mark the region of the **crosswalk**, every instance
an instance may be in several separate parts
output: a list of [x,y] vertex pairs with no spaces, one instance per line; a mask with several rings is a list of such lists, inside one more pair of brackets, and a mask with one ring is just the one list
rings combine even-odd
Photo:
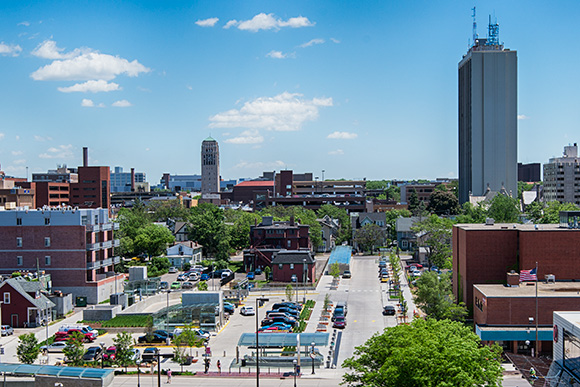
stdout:
[[353,290],[345,289],[346,292],[356,293],[357,292],[373,292],[371,293],[381,292],[381,289],[357,289]]

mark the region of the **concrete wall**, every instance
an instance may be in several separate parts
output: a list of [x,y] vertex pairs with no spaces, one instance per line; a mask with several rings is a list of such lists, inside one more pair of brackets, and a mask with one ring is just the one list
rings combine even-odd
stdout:
[[136,281],[145,280],[148,278],[147,275],[147,267],[143,266],[135,266],[133,267],[129,267],[129,281]]
[[[134,304],[130,306],[119,314],[139,314],[144,312],[144,310],[157,303],[166,302],[167,300],[167,293],[161,293],[156,295],[145,298],[141,301]],[[180,299],[183,293],[179,292],[170,292],[169,295],[169,300],[176,300]]]
[[122,309],[121,305],[95,305],[83,310],[83,320],[88,321],[106,321],[111,319],[115,317]]
[[73,303],[72,294],[64,294],[63,297],[51,296],[47,297],[57,306],[52,310],[56,310],[57,316],[64,316],[69,312],[73,310]]

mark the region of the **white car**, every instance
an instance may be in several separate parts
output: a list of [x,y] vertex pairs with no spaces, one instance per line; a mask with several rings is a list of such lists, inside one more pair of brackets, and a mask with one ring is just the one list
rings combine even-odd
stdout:
[[175,267],[171,267],[168,269],[168,273],[177,273],[178,271],[179,270]]
[[57,341],[59,342],[54,342],[51,344],[47,346],[46,345],[41,347],[41,351],[47,350],[49,352],[62,352],[65,347],[66,347],[67,343],[66,341]]
[[422,275],[422,272],[418,270],[416,270],[412,272],[411,275],[417,277]]
[[240,309],[240,313],[245,316],[254,315],[255,315],[255,310],[253,306],[244,306]]
[[12,327],[8,325],[1,325],[1,336],[4,336],[13,335],[14,332]]
[[196,272],[193,272],[189,274],[189,280],[191,281],[195,281],[199,280],[200,274]]

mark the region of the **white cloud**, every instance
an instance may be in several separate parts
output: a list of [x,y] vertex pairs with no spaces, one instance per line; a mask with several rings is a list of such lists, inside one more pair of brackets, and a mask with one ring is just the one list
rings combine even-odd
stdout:
[[4,133],[0,133],[0,140],[2,140],[5,136],[5,134]]
[[16,159],[18,160],[13,160],[13,162],[12,163],[16,165],[22,165],[26,163],[26,159]]
[[15,136],[16,140],[20,140],[20,136],[17,135]]
[[317,98],[310,100],[302,98],[302,94],[285,92],[273,97],[261,97],[246,103],[239,109],[234,109],[217,114],[208,118],[211,122],[210,127],[221,128],[233,128],[237,127],[253,129],[263,129],[279,131],[293,131],[300,130],[304,122],[316,120],[319,114],[319,108],[333,105],[332,98],[319,99]]
[[308,42],[302,44],[300,47],[303,48],[309,47],[315,45],[322,44],[326,43],[324,39],[316,38],[317,39],[313,39]]
[[356,139],[359,135],[355,133],[343,132],[335,131],[327,136],[328,139],[344,139],[349,140]]
[[73,58],[61,60],[55,60],[50,64],[40,68],[31,74],[31,78],[35,80],[45,81],[50,80],[93,80],[97,79],[102,80],[112,80],[117,76],[123,74],[133,77],[137,76],[141,73],[148,73],[150,69],[142,65],[136,60],[129,62],[128,60],[112,55],[90,52],[79,55]]
[[111,105],[114,107],[129,107],[133,105],[127,100],[120,100],[115,102]]
[[529,117],[525,115],[518,115],[517,118],[519,120],[526,120],[530,118],[531,117]]
[[94,93],[101,92],[117,91],[122,89],[118,84],[113,82],[109,83],[104,80],[90,80],[83,83],[78,83],[72,86],[66,87],[59,87],[58,90],[65,93],[76,92],[90,92]]
[[23,153],[23,151],[11,151],[11,154],[14,156],[22,155]]
[[94,102],[92,100],[88,99],[82,99],[81,104],[82,107],[94,107]]
[[248,130],[241,132],[240,136],[225,140],[226,143],[241,144],[258,144],[264,142],[264,137],[256,130]]
[[341,149],[336,149],[338,150],[330,151],[327,153],[330,155],[343,155],[344,153],[345,152]]
[[285,54],[280,51],[278,51],[272,50],[272,51],[265,55],[268,57],[270,57],[276,59],[282,59],[295,56],[294,53]]
[[46,159],[58,159],[73,158],[74,156],[72,151],[73,147],[71,144],[66,145],[61,145],[57,147],[50,147],[46,152],[39,155],[39,158]]
[[275,169],[288,166],[287,165],[287,164],[282,161],[277,160],[279,161],[267,162],[253,162],[241,161],[234,167],[239,169],[241,168],[268,169],[273,168]]
[[9,45],[4,43],[5,42],[0,42],[0,55],[7,56],[11,56],[15,57],[19,55],[21,53],[22,49],[19,45],[12,45],[14,44]]
[[34,135],[34,140],[39,142],[52,141],[52,138],[50,137],[45,137],[37,135]]
[[30,26],[30,22],[26,21],[24,21],[19,23],[16,25],[21,26],[26,26],[26,27]]
[[337,44],[341,43],[340,40],[334,38],[330,38],[331,41]]
[[217,23],[219,19],[215,17],[214,18],[210,18],[196,21],[195,24],[202,27],[213,27]]
[[68,53],[63,53],[65,49],[57,47],[56,42],[51,40],[46,40],[41,43],[32,51],[32,55],[45,59],[49,59],[53,60],[58,59],[70,59],[79,56],[83,54],[93,52],[89,48],[76,49]]
[[241,30],[246,30],[254,32],[261,30],[272,30],[270,29],[278,30],[283,27],[298,28],[313,26],[316,24],[309,21],[308,18],[302,16],[291,18],[286,21],[276,17],[272,14],[261,13],[254,16],[252,19],[243,21],[232,20],[228,21],[224,27],[225,29],[235,26]]

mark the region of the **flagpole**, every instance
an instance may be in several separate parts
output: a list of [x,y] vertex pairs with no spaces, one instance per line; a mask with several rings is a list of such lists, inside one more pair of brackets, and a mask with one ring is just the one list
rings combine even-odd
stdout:
[[538,264],[536,260],[536,285],[535,289],[536,295],[536,307],[535,324],[536,322],[535,331],[536,336],[535,343],[536,341],[535,350],[535,357],[539,356],[538,351],[539,353],[538,340]]

